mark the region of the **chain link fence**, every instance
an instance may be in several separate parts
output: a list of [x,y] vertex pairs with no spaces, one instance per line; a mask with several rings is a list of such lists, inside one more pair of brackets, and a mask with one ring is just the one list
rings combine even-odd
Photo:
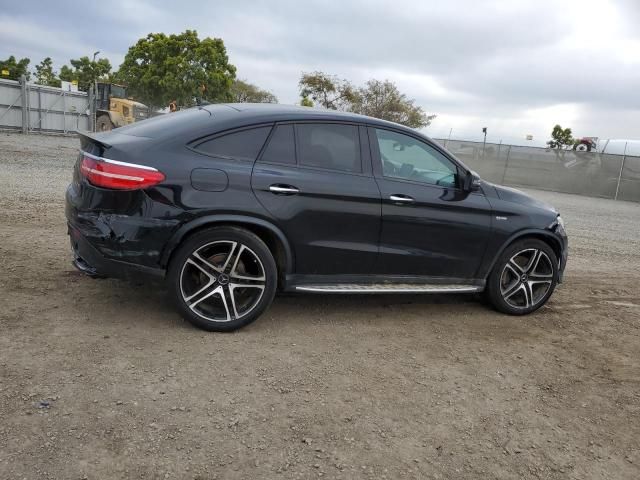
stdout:
[[578,152],[571,150],[559,150],[544,148],[442,139],[434,139],[488,181],[505,185],[525,187],[613,199],[640,202],[640,157],[627,155],[603,154],[595,152]]

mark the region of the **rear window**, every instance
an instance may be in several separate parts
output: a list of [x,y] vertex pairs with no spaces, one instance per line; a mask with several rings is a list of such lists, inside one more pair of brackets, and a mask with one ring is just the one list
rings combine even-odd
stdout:
[[238,131],[222,135],[198,144],[194,148],[198,151],[210,155],[220,157],[254,161],[259,153],[267,138],[272,127],[266,126]]
[[361,172],[360,149],[357,126],[336,124],[319,124],[300,124],[296,126],[298,135],[299,163],[303,165],[348,172]]
[[157,138],[174,136],[178,133],[183,132],[189,132],[212,123],[213,117],[208,111],[202,109],[192,108],[169,114],[160,114],[151,118],[121,127],[116,130],[117,133],[141,137]]

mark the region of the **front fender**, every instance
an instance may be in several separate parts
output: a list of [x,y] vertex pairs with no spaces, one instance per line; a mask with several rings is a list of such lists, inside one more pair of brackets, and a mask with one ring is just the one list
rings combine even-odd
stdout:
[[165,247],[161,256],[161,265],[165,268],[167,267],[172,253],[189,233],[206,226],[213,226],[217,224],[253,225],[267,229],[277,237],[283,247],[285,255],[285,273],[292,273],[293,269],[293,253],[290,245],[285,235],[279,228],[269,221],[259,218],[244,215],[224,214],[219,215],[208,215],[196,218],[182,225],[170,238]]
[[529,237],[536,237],[550,240],[557,247],[553,249],[558,253],[558,261],[560,262],[559,269],[564,267],[563,262],[563,253],[566,248],[562,241],[557,235],[550,231],[545,229],[524,229],[514,233],[504,241],[498,250],[493,256],[487,255],[487,261],[484,262],[477,273],[476,277],[487,279],[499,257],[509,245],[522,238]]

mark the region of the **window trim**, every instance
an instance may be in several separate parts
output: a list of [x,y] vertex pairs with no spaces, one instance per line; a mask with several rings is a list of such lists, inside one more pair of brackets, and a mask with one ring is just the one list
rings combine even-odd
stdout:
[[[298,168],[344,174],[350,175],[363,176],[371,177],[371,174],[367,174],[364,167],[363,152],[363,148],[359,128],[361,124],[354,122],[350,122],[314,120],[307,121],[294,121],[297,166]],[[298,125],[308,125],[308,124],[331,125],[351,126],[355,128],[355,133],[354,137],[358,145],[358,156],[360,163],[360,171],[349,171],[338,169],[313,166],[303,164],[300,160],[300,142],[299,138]]]
[[[453,157],[441,148],[440,146],[421,136],[404,130],[369,124],[367,128],[373,166],[374,176],[391,181],[398,181],[411,184],[430,187],[435,187],[441,189],[453,189],[462,191],[461,178],[463,173],[468,174],[468,170]],[[382,158],[375,129],[377,129],[389,131],[398,134],[407,136],[427,145],[435,150],[451,162],[456,169],[456,182],[455,186],[446,186],[398,177],[392,177],[384,175],[382,165]]]
[[[231,128],[200,137],[190,141],[184,146],[188,149],[196,153],[213,158],[219,159],[254,163],[260,157],[274,130],[275,122],[263,122],[255,124],[247,125]],[[271,128],[255,159],[252,160],[248,159],[208,153],[197,148],[204,143],[218,138],[247,130],[249,130],[267,127]]]

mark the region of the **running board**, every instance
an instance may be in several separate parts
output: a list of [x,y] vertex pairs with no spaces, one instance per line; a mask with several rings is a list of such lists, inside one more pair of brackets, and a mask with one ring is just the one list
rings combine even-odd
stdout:
[[313,285],[309,284],[307,285],[297,285],[294,287],[296,291],[313,292],[318,293],[343,293],[347,294],[360,293],[465,293],[478,292],[483,290],[483,286],[473,285],[465,285],[455,284],[451,285],[437,284],[336,284],[332,285],[328,284],[321,284]]

